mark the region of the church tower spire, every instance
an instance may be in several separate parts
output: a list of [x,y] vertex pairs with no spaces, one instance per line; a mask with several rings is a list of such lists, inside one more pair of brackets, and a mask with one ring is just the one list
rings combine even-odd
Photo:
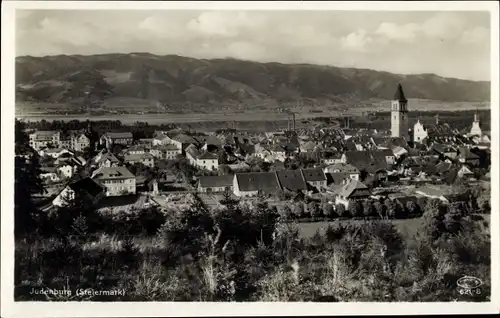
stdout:
[[407,104],[408,106],[408,101],[404,94],[403,89],[401,84],[398,84],[393,100],[391,102],[391,133],[392,137],[403,137],[408,140],[408,111]]

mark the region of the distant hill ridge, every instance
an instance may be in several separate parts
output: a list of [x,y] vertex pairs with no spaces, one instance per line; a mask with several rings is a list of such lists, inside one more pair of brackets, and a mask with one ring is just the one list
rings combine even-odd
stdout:
[[184,102],[214,104],[239,104],[249,101],[262,101],[289,102],[301,99],[316,102],[339,102],[351,99],[365,100],[372,98],[391,99],[398,83],[402,84],[407,98],[429,99],[452,102],[484,102],[490,99],[490,83],[483,81],[473,81],[442,77],[433,74],[402,75],[366,69],[344,68],[306,64],[263,63],[233,59],[198,59],[173,55],[160,56],[146,53],[132,53],[128,54],[106,54],[85,56],[79,55],[64,55],[40,57],[22,56],[16,58],[16,101],[67,102],[85,99],[102,101],[112,97],[132,97],[166,104]]

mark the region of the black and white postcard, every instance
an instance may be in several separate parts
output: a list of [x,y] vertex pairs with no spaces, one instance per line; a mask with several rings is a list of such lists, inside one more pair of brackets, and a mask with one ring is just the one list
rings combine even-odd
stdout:
[[498,99],[498,2],[449,2],[290,2],[4,1],[2,9],[2,317],[139,316],[194,316],[479,313],[498,313],[499,309]]

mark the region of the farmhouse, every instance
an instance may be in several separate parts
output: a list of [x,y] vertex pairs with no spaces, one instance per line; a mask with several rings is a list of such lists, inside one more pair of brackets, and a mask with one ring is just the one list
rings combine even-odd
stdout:
[[364,184],[357,180],[350,179],[339,189],[338,194],[336,198],[336,204],[343,204],[347,209],[351,201],[362,200],[366,199],[372,195],[369,190]]
[[261,172],[257,173],[238,173],[234,175],[233,182],[233,190],[235,195],[240,197],[253,196],[257,195],[259,193],[277,193],[281,191],[276,174],[272,172]]
[[284,190],[295,192],[302,191],[307,191],[308,189],[307,185],[304,179],[300,170],[284,170],[275,172],[281,188]]
[[199,176],[198,191],[200,192],[209,193],[229,191],[233,191],[233,183],[234,175],[228,174],[229,175],[211,176]]

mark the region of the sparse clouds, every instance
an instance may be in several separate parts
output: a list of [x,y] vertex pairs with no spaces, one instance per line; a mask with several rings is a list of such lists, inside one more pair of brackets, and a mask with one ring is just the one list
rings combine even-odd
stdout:
[[361,29],[349,34],[346,36],[341,38],[341,47],[346,50],[360,51],[364,51],[366,48],[373,40],[367,33],[364,29]]
[[489,42],[490,37],[490,33],[488,29],[483,27],[477,27],[472,29],[464,31],[461,38],[462,43],[467,44],[473,44],[484,43],[482,44]]
[[387,38],[391,40],[401,41],[410,43],[414,41],[420,28],[418,24],[414,23],[409,23],[402,25],[398,25],[394,23],[384,22],[379,25],[379,26],[375,33],[376,34]]
[[[369,68],[392,72],[411,73],[431,72],[448,76],[486,79],[489,75],[489,68],[484,61],[489,61],[489,22],[488,13],[460,12],[391,12],[289,11],[122,11],[118,10],[104,11],[52,11],[48,10],[26,11],[16,11],[16,55],[89,54],[119,52],[149,52],[155,54],[176,54],[202,58],[232,57],[267,62],[273,61],[285,63],[312,63]],[[463,65],[481,65],[481,71],[472,71]],[[428,58],[421,58],[422,53],[430,54]]]

